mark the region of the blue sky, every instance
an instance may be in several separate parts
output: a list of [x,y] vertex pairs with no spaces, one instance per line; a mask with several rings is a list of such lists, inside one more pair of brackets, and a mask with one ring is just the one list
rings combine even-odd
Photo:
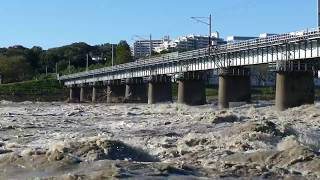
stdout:
[[152,32],[154,38],[160,38],[168,34],[172,39],[182,35],[193,34],[207,34],[207,29],[206,25],[196,23],[189,18],[192,16],[206,16],[211,13],[213,16],[213,29],[220,32],[221,37],[233,35],[241,35],[254,36],[264,32],[273,33],[280,33],[300,30],[317,26],[316,8],[317,0],[3,0],[0,4],[0,47],[6,47],[19,44],[28,47],[36,46],[41,46],[46,49],[76,42],[86,42],[92,45],[106,43],[117,43],[121,40],[126,40],[131,43],[134,35],[146,36]]

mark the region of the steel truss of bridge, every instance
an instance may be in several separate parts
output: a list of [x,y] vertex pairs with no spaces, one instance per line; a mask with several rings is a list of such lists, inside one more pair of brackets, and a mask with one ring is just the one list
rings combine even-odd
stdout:
[[173,75],[186,72],[217,70],[225,69],[231,67],[241,67],[262,64],[276,64],[277,70],[284,71],[296,70],[301,71],[311,70],[315,71],[320,69],[319,63],[316,59],[320,57],[320,29],[309,30],[289,33],[262,38],[254,39],[237,43],[223,45],[214,47],[201,49],[179,53],[171,53],[156,57],[141,59],[135,62],[129,63],[73,74],[62,76],[57,79],[64,82],[66,86],[114,80],[127,79],[139,77],[148,77],[158,75]]

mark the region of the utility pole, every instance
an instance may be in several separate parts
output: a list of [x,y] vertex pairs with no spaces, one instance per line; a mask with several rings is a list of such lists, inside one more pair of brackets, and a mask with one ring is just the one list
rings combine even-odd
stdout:
[[208,40],[209,38],[208,42],[209,40],[208,45],[208,50],[209,56],[211,52],[209,51],[211,51],[212,41],[211,43],[212,39],[211,41],[212,37],[211,39],[212,31],[212,16],[210,13],[209,17],[192,17],[190,18],[196,21],[196,22],[208,25],[209,29],[209,33]]
[[58,73],[58,63],[55,64],[56,76]]
[[210,13],[209,18],[209,40],[208,53],[210,58],[211,52],[211,48],[212,44],[211,40],[212,30],[212,16]]
[[69,57],[69,62],[68,67],[69,75],[71,72],[71,62]]
[[47,64],[45,68],[46,72],[46,76],[48,76],[48,68]]
[[153,47],[151,46],[153,46],[152,39],[152,34],[150,34],[150,45],[149,54],[150,58],[152,55],[152,51]]
[[112,68],[114,65],[114,45],[112,43]]
[[318,17],[318,28],[320,28],[320,0],[317,1],[318,3],[317,2],[318,6],[318,11],[317,9]]
[[89,67],[89,54],[87,52],[86,59],[86,69],[87,73],[89,69],[88,65]]
[[211,39],[212,33],[212,16],[210,13],[209,18],[209,51],[210,53],[210,48],[212,45]]

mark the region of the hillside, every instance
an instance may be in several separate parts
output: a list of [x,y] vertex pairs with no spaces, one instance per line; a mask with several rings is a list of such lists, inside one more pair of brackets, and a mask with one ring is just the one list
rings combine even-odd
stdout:
[[[19,45],[6,48],[0,48],[0,73],[4,78],[3,83],[9,83],[18,82],[35,79],[40,76],[47,73],[55,73],[57,68],[57,73],[64,74],[78,72],[85,69],[87,62],[87,55],[89,55],[89,68],[92,69],[111,65],[112,53],[112,44],[105,44],[92,46],[82,42],[46,50],[36,46],[30,49]],[[132,58],[130,48],[126,41],[120,41],[118,45],[114,45],[115,65],[132,61]],[[91,59],[94,57],[100,57],[102,60],[98,62]]]

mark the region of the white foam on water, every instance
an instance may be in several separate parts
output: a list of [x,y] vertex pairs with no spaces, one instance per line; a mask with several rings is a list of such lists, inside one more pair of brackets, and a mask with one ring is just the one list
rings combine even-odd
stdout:
[[176,164],[180,166],[186,165],[195,166],[201,169],[220,169],[222,173],[231,170],[223,166],[222,159],[234,153],[243,153],[250,154],[255,152],[272,151],[284,151],[301,145],[309,148],[314,151],[319,151],[320,147],[320,115],[319,111],[320,103],[293,108],[283,112],[277,112],[271,102],[260,102],[253,104],[240,104],[227,110],[219,110],[217,106],[207,105],[194,107],[178,104],[163,103],[158,105],[126,104],[113,105],[99,104],[94,105],[88,104],[38,103],[27,102],[17,103],[0,101],[0,141],[4,143],[6,148],[24,155],[32,154],[34,150],[39,149],[43,151],[61,151],[68,146],[68,142],[88,142],[103,138],[111,140],[119,140],[129,145],[143,149],[151,155],[157,157],[163,162]]

